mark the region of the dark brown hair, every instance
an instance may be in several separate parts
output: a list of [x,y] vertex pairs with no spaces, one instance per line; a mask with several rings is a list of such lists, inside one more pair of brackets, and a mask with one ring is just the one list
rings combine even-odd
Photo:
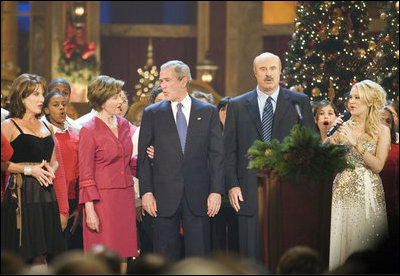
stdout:
[[[47,82],[43,77],[33,74],[24,73],[15,79],[12,84],[10,96],[9,118],[18,118],[22,119],[26,111],[26,109],[22,101],[24,99],[30,96],[38,87],[38,86],[42,86],[45,95],[47,91]],[[37,117],[41,116],[37,113]]]

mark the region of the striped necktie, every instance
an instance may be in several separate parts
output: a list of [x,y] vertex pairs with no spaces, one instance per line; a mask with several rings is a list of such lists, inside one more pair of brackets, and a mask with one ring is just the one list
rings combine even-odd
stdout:
[[269,96],[265,104],[262,117],[262,140],[265,141],[269,142],[271,141],[272,131],[273,113],[273,109],[271,101],[273,99]]

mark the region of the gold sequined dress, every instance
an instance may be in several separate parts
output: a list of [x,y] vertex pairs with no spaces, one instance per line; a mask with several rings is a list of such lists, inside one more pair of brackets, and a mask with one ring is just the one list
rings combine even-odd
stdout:
[[[337,175],[333,184],[331,221],[330,244],[329,271],[343,264],[350,255],[355,252],[367,249],[373,249],[375,245],[387,237],[388,230],[386,208],[384,193],[381,179],[379,174],[373,173],[366,165],[363,159],[359,153],[354,147],[350,146],[350,150],[348,154],[347,159],[355,165],[355,169],[347,169]],[[376,149],[376,143],[370,141],[362,143],[371,154],[375,155]]]

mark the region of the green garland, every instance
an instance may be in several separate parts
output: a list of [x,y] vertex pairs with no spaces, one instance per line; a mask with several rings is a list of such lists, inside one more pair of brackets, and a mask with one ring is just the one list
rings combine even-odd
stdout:
[[261,170],[268,168],[282,178],[287,178],[292,181],[306,177],[309,183],[313,183],[324,178],[332,177],[335,172],[340,172],[348,168],[354,168],[353,165],[347,162],[346,157],[348,150],[345,146],[329,144],[325,145],[321,143],[321,138],[319,134],[308,128],[295,125],[292,130],[290,135],[285,138],[281,144],[277,139],[273,139],[270,143],[256,140],[249,149],[248,153],[250,160],[248,167],[250,169],[257,169]]
[[80,52],[77,51],[72,54],[71,58],[67,58],[64,53],[61,56],[58,63],[58,70],[62,77],[67,78],[70,82],[75,83],[82,83],[86,84],[99,74],[97,61],[95,55],[90,56],[86,61],[81,56]]

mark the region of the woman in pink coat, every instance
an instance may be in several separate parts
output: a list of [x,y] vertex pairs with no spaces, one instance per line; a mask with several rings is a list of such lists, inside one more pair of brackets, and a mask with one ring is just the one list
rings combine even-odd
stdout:
[[83,218],[83,230],[84,250],[88,252],[94,244],[102,244],[117,252],[123,258],[122,265],[122,272],[126,271],[127,257],[134,257],[138,255],[137,248],[135,213],[135,196],[131,168],[132,144],[129,123],[126,119],[116,116],[122,104],[121,93],[123,82],[107,76],[99,76],[88,85],[88,98],[93,108],[99,113],[84,125],[80,131],[79,154],[80,187],[79,202],[84,205]]

